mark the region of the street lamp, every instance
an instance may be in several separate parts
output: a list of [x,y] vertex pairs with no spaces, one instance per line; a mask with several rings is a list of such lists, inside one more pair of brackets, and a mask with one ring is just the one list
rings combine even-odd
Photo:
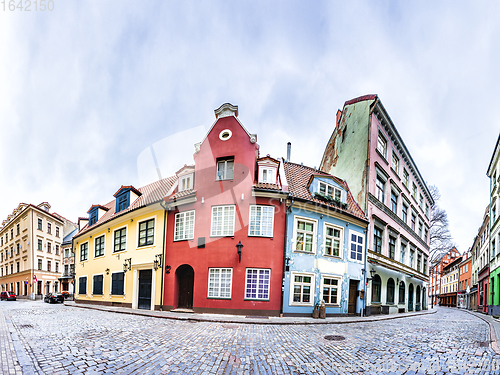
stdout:
[[123,270],[125,273],[130,270],[131,270],[131,258],[127,258],[129,259],[125,259],[124,262],[123,266]]
[[239,243],[235,246],[237,247],[237,251],[239,258],[239,263],[241,263],[241,256],[242,248],[244,247],[241,243],[241,241],[239,241]]

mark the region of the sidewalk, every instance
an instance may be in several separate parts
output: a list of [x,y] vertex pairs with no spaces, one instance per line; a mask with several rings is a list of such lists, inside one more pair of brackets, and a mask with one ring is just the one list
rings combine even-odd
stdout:
[[367,317],[354,316],[342,317],[331,317],[324,319],[314,319],[311,317],[265,317],[215,314],[183,313],[176,312],[143,310],[119,307],[84,304],[77,304],[73,301],[67,301],[63,303],[67,306],[105,311],[126,314],[145,316],[168,319],[187,321],[212,322],[225,323],[254,324],[294,325],[334,324],[362,323],[410,317],[436,313],[438,309],[433,309],[417,312],[413,312],[385,315],[379,315]]
[[467,310],[463,310],[481,319],[489,324],[490,328],[491,347],[495,352],[495,353],[500,355],[500,349],[498,343],[499,338],[500,340],[500,323],[499,319],[492,318],[493,316],[477,312]]

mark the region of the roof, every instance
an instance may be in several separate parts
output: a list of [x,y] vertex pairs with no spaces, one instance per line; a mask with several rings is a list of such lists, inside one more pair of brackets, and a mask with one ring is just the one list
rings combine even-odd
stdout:
[[362,101],[373,100],[377,98],[377,95],[375,94],[368,94],[370,95],[366,95],[362,96],[349,100],[344,103],[344,107],[345,106],[357,103]]
[[[290,196],[310,201],[319,205],[331,207],[338,211],[343,212],[362,220],[367,222],[367,220],[363,211],[355,201],[345,181],[326,173],[320,171],[313,168],[289,162],[284,162],[284,168],[289,188]],[[340,207],[335,203],[326,202],[313,196],[308,188],[309,179],[314,175],[320,177],[322,176],[332,178],[347,191],[347,208]]]
[[93,225],[89,228],[88,224],[83,227],[80,232],[75,235],[74,238],[78,237],[91,230],[98,227],[103,224],[132,211],[158,202],[162,201],[165,196],[167,196],[172,186],[177,179],[175,176],[171,176],[155,182],[138,189],[141,194],[128,208],[117,213],[115,212],[116,206],[115,199],[100,207],[107,209],[107,212]]
[[63,238],[63,244],[67,242],[71,242],[72,238],[77,234],[78,230],[79,229],[75,229]]
[[254,184],[254,187],[258,189],[263,189],[268,190],[279,191],[283,190],[279,187],[279,185],[271,183],[264,183],[258,182]]
[[[176,193],[169,197],[168,200],[171,201],[173,201],[182,198],[192,195],[196,195],[196,190],[192,189],[188,189]],[[164,200],[167,200],[165,197]]]
[[90,209],[86,212],[89,213],[93,210],[93,209],[98,208],[102,209],[106,211],[110,209],[109,208],[105,206],[99,205],[92,205]]
[[139,190],[138,190],[133,186],[131,185],[125,186],[123,184],[113,196],[116,198],[119,192],[120,192],[124,189],[129,189],[135,193],[135,194],[139,195],[141,194]]

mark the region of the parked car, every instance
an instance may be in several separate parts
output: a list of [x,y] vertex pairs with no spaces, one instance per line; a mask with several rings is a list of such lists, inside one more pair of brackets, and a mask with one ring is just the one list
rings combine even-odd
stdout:
[[49,303],[59,303],[57,302],[63,303],[64,301],[64,297],[62,294],[56,293],[49,293],[44,296],[44,302]]
[[0,295],[0,300],[13,300],[15,301],[17,297],[15,293],[11,291],[2,291]]

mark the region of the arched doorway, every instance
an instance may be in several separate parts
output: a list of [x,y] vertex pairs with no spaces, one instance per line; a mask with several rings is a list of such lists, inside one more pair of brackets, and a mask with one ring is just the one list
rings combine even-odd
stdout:
[[[399,294],[398,303],[404,305],[405,303],[405,284],[402,280],[399,285]],[[404,308],[403,309],[404,311]]]
[[417,285],[416,290],[416,311],[420,311],[421,309],[421,290],[420,285]]
[[422,294],[423,298],[422,303],[422,310],[427,310],[427,292],[425,286],[422,290]]
[[376,274],[373,278],[372,281],[372,289],[371,302],[378,303],[382,302],[381,301],[381,280],[380,276]]
[[192,309],[193,305],[194,274],[193,268],[189,265],[184,264],[177,268],[176,273],[177,282],[178,288],[178,308]]
[[394,304],[395,300],[395,283],[393,279],[391,278],[390,277],[387,283],[386,302],[388,304]]
[[414,289],[413,284],[410,283],[409,285],[408,302],[408,311],[413,311],[413,299]]

